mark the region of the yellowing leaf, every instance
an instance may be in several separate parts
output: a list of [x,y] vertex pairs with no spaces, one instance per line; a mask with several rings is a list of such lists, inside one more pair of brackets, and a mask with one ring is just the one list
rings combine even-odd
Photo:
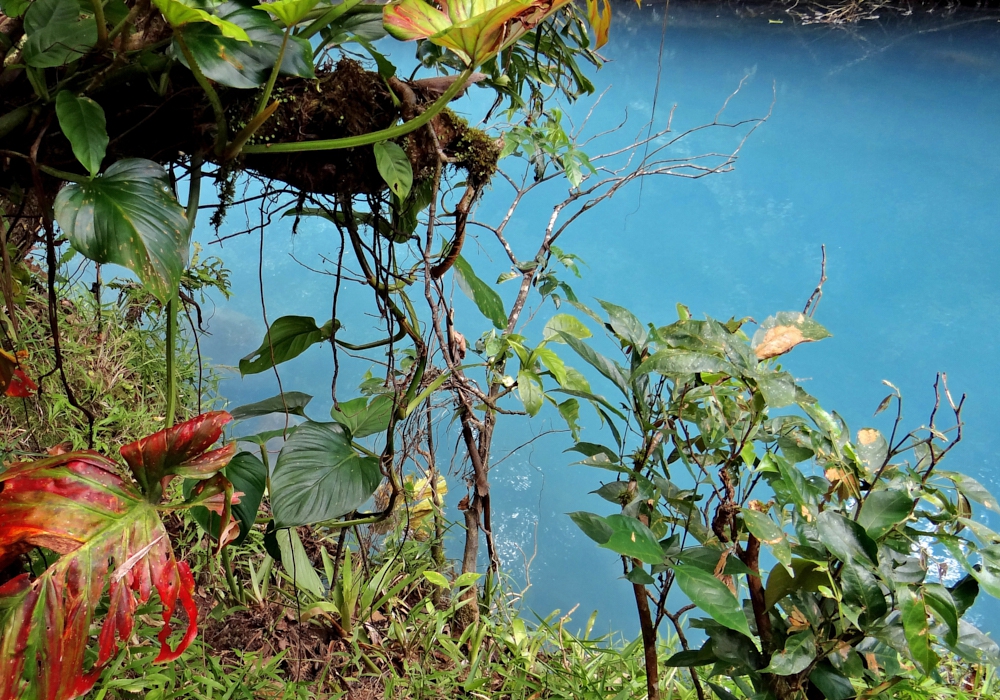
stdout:
[[600,5],[601,0],[587,0],[587,8],[588,20],[595,31],[596,37],[595,48],[599,49],[608,42],[611,19],[611,7],[608,0],[603,0],[603,14]]

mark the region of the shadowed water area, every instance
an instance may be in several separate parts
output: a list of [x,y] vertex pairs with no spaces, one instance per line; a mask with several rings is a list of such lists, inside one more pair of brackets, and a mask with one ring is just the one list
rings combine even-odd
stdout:
[[[852,429],[892,426],[889,417],[871,417],[892,381],[904,394],[904,421],[914,427],[925,422],[932,405],[934,373],[945,370],[954,393],[967,392],[965,440],[949,457],[950,469],[966,472],[1000,494],[996,429],[1000,398],[991,381],[1000,357],[995,331],[1000,322],[996,267],[1000,257],[1000,22],[984,15],[925,16],[844,28],[794,25],[782,14],[739,19],[728,9],[671,4],[664,36],[662,6],[616,9],[609,44],[601,51],[610,61],[594,78],[598,94],[608,88],[584,133],[605,132],[629,117],[625,127],[587,147],[592,154],[629,143],[652,114],[658,67],[662,65],[653,129],[665,127],[672,108],[674,134],[710,121],[743,80],[720,120],[731,122],[773,114],[743,145],[734,171],[692,180],[661,176],[630,187],[584,216],[560,240],[560,246],[586,260],[581,281],[564,274],[585,304],[598,297],[630,308],[643,322],[670,323],[681,301],[699,316],[764,318],[780,310],[800,310],[819,279],[821,244],[826,244],[829,276],[816,317],[835,337],[796,349],[784,364],[828,410],[836,409]],[[495,439],[492,500],[499,553],[517,588],[524,584],[525,559],[532,559],[526,605],[542,614],[579,605],[576,622],[599,609],[598,630],[636,631],[634,601],[613,553],[597,548],[564,514],[573,510],[611,513],[612,505],[589,493],[614,475],[579,466],[563,450],[573,443],[554,409],[535,418],[502,417]],[[301,264],[331,271],[341,244],[333,227],[304,220],[295,236],[287,219],[277,219],[266,229],[262,257],[257,233],[207,247],[231,268],[235,297],[216,304],[202,350],[214,363],[231,366],[258,347],[264,332],[258,275],[261,258],[268,320],[292,313],[329,320],[335,278],[307,271]],[[310,417],[328,421],[333,357],[327,343],[280,367],[283,389],[313,394]],[[508,231],[511,246],[534,254],[553,204],[566,195],[564,186],[544,188],[518,211]],[[340,295],[341,338],[356,343],[380,338],[370,292],[348,284]],[[277,393],[273,372],[241,379],[228,373],[219,391],[236,407]],[[491,281],[508,269],[498,243],[481,230],[463,251],[483,279]],[[747,129],[702,131],[675,147],[677,157],[736,149]],[[456,288],[457,326],[472,341],[490,326]],[[510,190],[498,180],[479,205],[478,218],[496,222],[509,205]],[[348,400],[369,363],[342,355],[338,397]],[[454,105],[475,124],[490,106],[482,91]],[[439,456],[447,466],[456,447],[444,407]],[[550,303],[539,310],[523,332],[536,340],[554,309]],[[602,441],[598,418],[583,410],[584,440]],[[981,601],[973,614],[987,631],[999,605]],[[247,227],[242,208],[233,208],[221,236]],[[595,94],[568,109],[578,126],[594,104]],[[449,515],[465,491],[458,476],[450,475]],[[196,236],[204,245],[215,237],[205,219]],[[516,291],[511,282],[499,288],[508,306]],[[459,555],[462,531],[452,532],[452,554]],[[596,390],[611,396],[610,387],[590,376]],[[397,44],[393,60],[409,60]],[[279,426],[273,418],[253,429]]]

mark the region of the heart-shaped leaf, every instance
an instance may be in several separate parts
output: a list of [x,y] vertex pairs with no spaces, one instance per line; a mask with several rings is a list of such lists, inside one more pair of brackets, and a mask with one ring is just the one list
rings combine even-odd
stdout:
[[364,396],[340,404],[340,409],[331,408],[331,417],[337,422],[347,427],[354,438],[360,438],[385,431],[389,424],[391,415],[394,405],[393,397],[388,395],[381,395],[373,398],[370,402]]
[[352,512],[365,503],[375,491],[382,478],[377,459],[360,455],[353,449],[347,429],[337,423],[318,423],[309,421],[298,426],[295,432],[282,448],[271,477],[271,503],[277,529],[285,528],[332,520]]
[[106,119],[102,107],[91,99],[84,96],[77,96],[68,90],[59,91],[56,100],[56,112],[61,129],[71,144],[74,154],[82,165],[89,171],[92,177],[96,176],[104,158],[109,140],[106,130]]
[[58,67],[74,62],[90,51],[97,43],[97,25],[93,14],[80,12],[80,4],[63,0],[37,0],[25,11],[24,30],[28,37],[23,49],[24,62],[35,68]]
[[67,184],[58,193],[54,206],[56,220],[70,239],[75,249],[94,262],[120,264],[135,272],[150,292],[165,304],[177,287],[188,260],[189,224],[184,211],[171,190],[167,174],[159,164],[143,159],[126,159],[115,163],[102,175],[88,182]]

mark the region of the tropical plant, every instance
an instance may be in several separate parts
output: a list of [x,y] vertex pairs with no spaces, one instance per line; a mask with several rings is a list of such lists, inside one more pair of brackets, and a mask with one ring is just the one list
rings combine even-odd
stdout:
[[[214,411],[122,447],[121,452],[131,478],[121,476],[122,466],[93,451],[68,452],[33,461],[14,464],[0,473],[0,567],[6,574],[0,590],[0,696],[4,700],[28,698],[76,698],[88,692],[121,645],[130,639],[138,606],[148,602],[154,590],[159,598],[163,625],[159,634],[161,646],[156,662],[175,660],[191,642],[197,632],[197,610],[193,596],[194,582],[188,564],[176,560],[160,514],[198,505],[215,509],[221,516],[223,544],[238,532],[238,525],[230,516],[230,503],[235,501],[232,485],[220,472],[236,452],[234,444],[212,449],[230,415]],[[45,548],[58,558],[36,578],[18,572],[22,556],[35,548]],[[189,500],[164,502],[165,490],[175,477],[199,480]],[[182,637],[172,647],[170,641],[178,603],[188,620]],[[99,625],[95,652],[90,651],[91,627],[101,613],[104,619]]]
[[[621,508],[615,514],[571,513],[572,521],[601,546],[619,554],[634,593],[645,646],[648,696],[658,698],[658,665],[689,668],[700,697],[704,678],[722,700],[736,696],[715,676],[728,675],[747,697],[847,699],[878,696],[903,680],[908,663],[924,674],[934,674],[943,649],[973,663],[998,661],[1000,648],[964,618],[981,588],[998,597],[1000,565],[994,550],[1000,537],[973,517],[972,501],[997,511],[997,501],[971,477],[941,469],[941,462],[962,438],[962,400],[954,401],[942,374],[935,383],[935,405],[926,426],[902,432],[902,397],[893,386],[875,414],[896,406],[896,417],[889,435],[869,426],[852,435],[841,416],[824,410],[777,360],[800,344],[821,340],[830,334],[807,313],[782,312],[762,322],[751,338],[742,330],[748,320],[695,320],[679,305],[679,320],[666,326],[645,325],[624,308],[602,301],[607,318],[601,321],[625,356],[625,365],[599,353],[576,334],[560,331],[551,337],[570,346],[621,394],[623,412],[605,404],[610,444],[577,442],[569,449],[583,456],[582,464],[618,474],[595,493]],[[656,658],[656,630],[665,618],[673,623],[685,649],[665,660]],[[707,635],[701,648],[690,648],[680,626],[680,616],[695,609],[706,616],[691,621]],[[678,587],[691,602],[671,612],[667,596]],[[954,416],[951,426],[940,425],[939,409]]]

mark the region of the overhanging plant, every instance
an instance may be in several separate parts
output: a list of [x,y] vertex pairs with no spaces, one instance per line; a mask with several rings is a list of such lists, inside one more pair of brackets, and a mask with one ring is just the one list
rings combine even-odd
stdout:
[[[194,580],[187,564],[176,560],[160,513],[201,505],[221,514],[223,544],[239,531],[229,512],[235,501],[231,483],[220,473],[235,453],[235,443],[213,449],[231,415],[225,412],[210,412],[122,447],[121,452],[131,479],[121,477],[123,466],[93,451],[69,452],[34,461],[14,464],[0,474],[0,570],[10,571],[26,553],[39,546],[57,553],[60,557],[33,581],[28,573],[19,573],[0,585],[0,700],[28,699],[69,700],[83,695],[94,685],[105,665],[131,635],[138,605],[147,603],[155,588],[163,618],[157,662],[173,661],[191,644],[197,632],[197,609],[193,598]],[[199,484],[186,501],[163,503],[164,490],[175,477],[199,480]],[[172,647],[170,641],[178,604],[188,620],[181,639]],[[99,626],[94,653],[88,651],[93,625]],[[103,621],[97,622],[99,609],[103,611]]]

